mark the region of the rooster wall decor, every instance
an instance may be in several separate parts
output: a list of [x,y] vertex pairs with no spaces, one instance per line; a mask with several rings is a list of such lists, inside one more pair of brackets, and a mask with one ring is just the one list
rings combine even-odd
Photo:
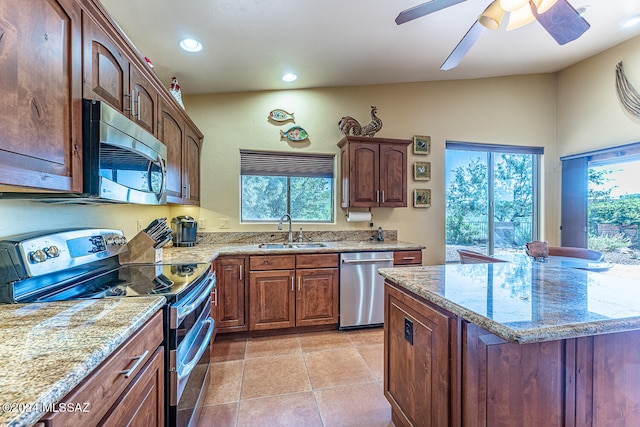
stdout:
[[376,116],[377,111],[377,107],[371,105],[371,122],[362,127],[356,119],[350,116],[342,117],[338,123],[338,127],[343,134],[347,136],[351,135],[354,136],[366,136],[373,137],[376,133],[382,129],[382,120]]

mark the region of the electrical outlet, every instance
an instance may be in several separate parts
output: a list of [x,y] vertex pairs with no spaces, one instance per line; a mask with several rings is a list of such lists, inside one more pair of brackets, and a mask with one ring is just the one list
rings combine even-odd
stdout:
[[138,219],[137,222],[137,232],[138,232],[142,231],[144,227],[143,222],[141,219]]
[[229,222],[229,218],[219,218],[219,228],[222,229],[229,229],[230,227]]
[[201,229],[206,229],[207,224],[206,223],[206,218],[202,217],[198,219],[198,227]]
[[404,336],[405,340],[409,342],[412,346],[413,344],[413,322],[405,317],[404,322]]

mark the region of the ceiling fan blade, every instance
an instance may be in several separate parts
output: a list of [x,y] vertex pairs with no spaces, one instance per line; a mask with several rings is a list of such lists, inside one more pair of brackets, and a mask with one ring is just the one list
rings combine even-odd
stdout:
[[403,11],[395,19],[396,24],[399,25],[407,22],[443,9],[465,1],[467,0],[433,0],[428,2]]
[[590,28],[590,24],[565,0],[558,0],[549,10],[539,15],[536,6],[534,2],[530,2],[532,11],[535,17],[546,30],[556,41],[560,46],[577,39]]
[[461,40],[440,68],[445,71],[456,67],[484,32],[486,28],[477,20]]

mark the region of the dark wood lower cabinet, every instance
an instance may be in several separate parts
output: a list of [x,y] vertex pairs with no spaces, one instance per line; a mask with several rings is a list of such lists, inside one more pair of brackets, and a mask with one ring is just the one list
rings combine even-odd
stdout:
[[396,426],[533,427],[577,426],[622,427],[640,426],[640,330],[561,340],[524,344],[511,343],[424,300],[387,284],[385,288],[385,319],[384,392],[392,407],[392,418]]
[[384,385],[385,395],[392,406],[394,423],[398,426],[450,426],[451,404],[451,380],[452,374],[450,336],[450,324],[452,317],[418,302],[395,290],[388,287],[385,293],[385,370]]
[[69,405],[88,404],[86,411],[56,411],[47,414],[40,420],[48,427],[87,426],[101,425],[110,426],[140,426],[159,427],[164,425],[165,398],[164,382],[163,314],[160,310],[92,372],[73,390],[60,401],[59,405]]
[[118,400],[111,411],[99,424],[100,426],[163,427],[165,422],[164,417],[164,348],[160,346],[142,371],[138,374],[138,378],[133,382]]
[[565,426],[565,365],[566,341],[555,341],[526,344],[515,344],[507,342],[468,322],[463,322],[462,382],[462,415],[463,425],[471,427],[482,426]]
[[316,254],[253,256],[249,258],[250,271],[249,278],[249,331],[338,324],[338,254],[333,254]]

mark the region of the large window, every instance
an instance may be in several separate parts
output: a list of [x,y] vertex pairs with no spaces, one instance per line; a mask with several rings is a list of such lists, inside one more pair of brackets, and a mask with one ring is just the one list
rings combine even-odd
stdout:
[[619,264],[634,265],[640,264],[640,236],[638,232],[640,225],[640,143],[631,144],[562,157],[562,196],[561,241],[562,246],[588,247],[605,253],[605,261]]
[[526,242],[538,239],[538,171],[539,157],[543,152],[542,148],[454,142],[446,142],[446,261],[459,261],[456,249],[469,249],[489,255],[497,253],[521,250]]
[[287,212],[293,221],[314,222],[334,222],[334,155],[298,154],[277,152],[241,151],[241,221],[246,222],[270,222],[277,221]]

